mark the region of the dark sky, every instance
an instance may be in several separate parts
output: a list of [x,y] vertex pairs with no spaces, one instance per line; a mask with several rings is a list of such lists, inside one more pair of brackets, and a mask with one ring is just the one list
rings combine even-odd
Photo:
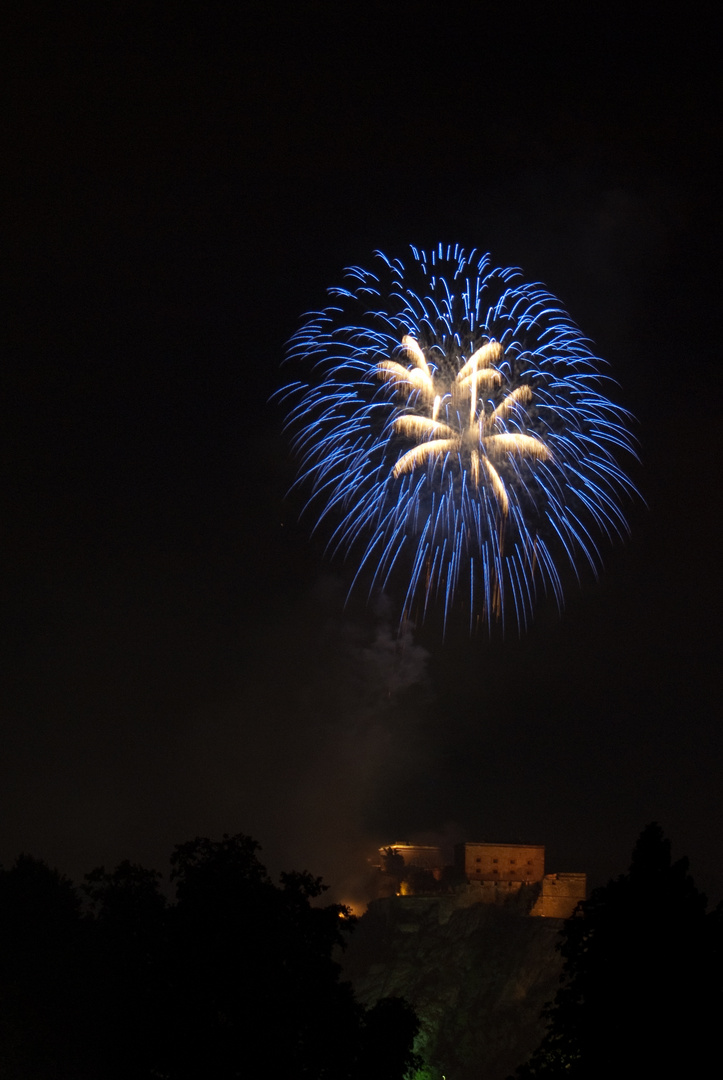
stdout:
[[[308,868],[350,889],[377,844],[414,837],[546,843],[549,869],[587,870],[595,884],[624,869],[639,830],[657,818],[713,900],[723,897],[721,791],[719,582],[720,368],[720,68],[715,27],[691,9],[618,16],[606,6],[461,3],[140,4],[46,5],[11,4],[3,133],[2,628],[0,860],[27,849],[74,876],[126,857],[164,869],[172,846],[193,836],[242,831],[257,837],[271,868]],[[633,472],[645,501],[630,506],[631,540],[605,553],[605,576],[572,591],[562,618],[544,607],[527,637],[488,641],[453,625],[444,644],[433,625],[397,639],[393,604],[343,603],[352,569],[329,561],[285,493],[294,476],[278,410],[267,399],[290,375],[280,370],[286,340],[348,264],[441,241],[490,250],[498,264],[517,264],[556,293],[613,368],[619,403],[635,413],[642,465]]]

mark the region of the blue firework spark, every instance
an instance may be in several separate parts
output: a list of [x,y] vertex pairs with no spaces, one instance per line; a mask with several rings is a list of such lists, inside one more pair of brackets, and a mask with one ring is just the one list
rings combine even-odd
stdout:
[[457,602],[469,608],[471,624],[498,620],[527,625],[540,589],[563,603],[561,568],[586,562],[596,573],[601,565],[597,539],[627,532],[621,501],[634,490],[616,458],[632,450],[627,414],[605,397],[601,363],[557,299],[538,283],[525,283],[518,268],[493,268],[489,256],[441,245],[428,252],[413,247],[407,265],[376,251],[373,269],[347,268],[344,285],[329,290],[331,305],[311,314],[289,343],[288,357],[305,376],[284,389],[289,404],[288,425],[300,466],[299,480],[312,490],[306,509],[329,531],[329,549],[352,554],[359,561],[355,582],[364,577],[370,590],[402,587],[402,618],[422,619],[441,604],[445,623]]

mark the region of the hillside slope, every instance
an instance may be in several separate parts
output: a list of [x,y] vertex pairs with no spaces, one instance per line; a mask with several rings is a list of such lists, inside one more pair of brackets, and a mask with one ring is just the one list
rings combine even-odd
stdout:
[[416,1048],[426,1061],[430,1077],[446,1076],[458,1080],[504,1080],[539,1043],[544,1031],[539,1012],[556,992],[562,963],[555,947],[561,920],[530,918],[527,914],[537,894],[533,885],[500,906],[472,902],[469,893],[438,897],[393,897],[373,902],[359,923],[343,961],[345,976],[351,980],[360,1001],[370,1005],[382,996],[403,996],[414,1006],[423,1025]]

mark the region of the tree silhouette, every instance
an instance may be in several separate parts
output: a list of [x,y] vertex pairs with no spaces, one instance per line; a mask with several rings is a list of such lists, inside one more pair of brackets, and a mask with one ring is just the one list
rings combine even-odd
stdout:
[[149,1075],[149,1069],[158,1069],[165,1056],[164,1035],[174,1023],[169,1009],[168,976],[171,957],[168,929],[168,905],[159,888],[160,877],[158,873],[125,861],[109,874],[102,866],[86,876],[84,889],[91,917],[89,929],[90,941],[86,963],[88,984],[93,989],[89,1013],[94,1021],[87,1037],[93,1044],[97,1069],[107,1078],[142,1078]]
[[417,1061],[411,1049],[418,1025],[413,1011],[402,1001],[389,1000],[367,1010],[356,1002],[350,984],[341,981],[334,952],[343,946],[354,921],[343,906],[319,904],[325,886],[309,873],[287,873],[275,884],[257,857],[258,844],[241,834],[216,841],[200,838],[178,846],[171,859],[176,902],[168,902],[159,888],[159,874],[126,862],[110,873],[101,867],[85,877],[85,912],[73,884],[39,861],[22,855],[9,871],[0,870],[0,1076],[5,1080],[199,1080],[204,1077],[227,1080],[258,1074],[319,1080],[400,1080]]
[[394,1058],[399,1080],[415,1061],[411,1051],[417,1020],[402,1007],[382,1006],[382,1013],[367,1012],[355,1001],[350,984],[339,981],[340,968],[332,956],[354,922],[341,905],[313,906],[324,890],[321,880],[305,873],[282,874],[279,887],[272,882],[255,854],[259,846],[246,836],[226,837],[216,843],[201,838],[177,848],[171,860],[178,893],[174,915],[176,1010],[187,1019],[168,1074],[181,1080],[206,1074],[221,1078],[246,1076],[253,1061],[271,1075],[335,1079],[364,1077],[372,1048],[384,1046],[387,1059]]
[[0,869],[0,1075],[6,1080],[29,1078],[53,1080],[57,1077],[82,1075],[86,1053],[81,1036],[87,999],[84,980],[85,928],[81,914],[79,898],[71,882],[41,861],[21,854],[9,870]]
[[646,827],[636,844],[628,873],[594,891],[565,924],[559,946],[564,959],[562,985],[552,1005],[547,1008],[548,1031],[538,1050],[516,1074],[522,1078],[566,1075],[571,1078],[636,1077],[672,1073],[687,1075],[703,1068],[711,1054],[720,1006],[716,956],[720,954],[720,911],[706,916],[706,898],[695,887],[685,858],[672,863],[670,843],[656,822]]

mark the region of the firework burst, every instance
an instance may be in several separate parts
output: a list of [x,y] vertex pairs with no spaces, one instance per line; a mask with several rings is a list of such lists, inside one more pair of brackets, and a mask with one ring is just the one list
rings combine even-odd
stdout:
[[351,553],[359,560],[355,581],[366,576],[368,587],[394,590],[403,581],[402,618],[424,618],[432,606],[442,605],[445,623],[455,602],[469,608],[471,624],[510,620],[525,627],[541,589],[563,604],[561,568],[585,562],[597,573],[600,565],[597,537],[625,534],[626,524],[620,501],[634,489],[617,462],[619,452],[632,452],[626,413],[606,398],[600,362],[558,301],[539,284],[524,283],[517,268],[492,268],[489,256],[441,245],[429,253],[412,247],[408,265],[376,252],[374,269],[347,268],[345,286],[329,290],[333,303],[308,318],[289,343],[289,360],[301,366],[307,377],[285,388],[290,404],[288,420],[303,482],[312,489],[307,508],[330,531],[330,550]]

